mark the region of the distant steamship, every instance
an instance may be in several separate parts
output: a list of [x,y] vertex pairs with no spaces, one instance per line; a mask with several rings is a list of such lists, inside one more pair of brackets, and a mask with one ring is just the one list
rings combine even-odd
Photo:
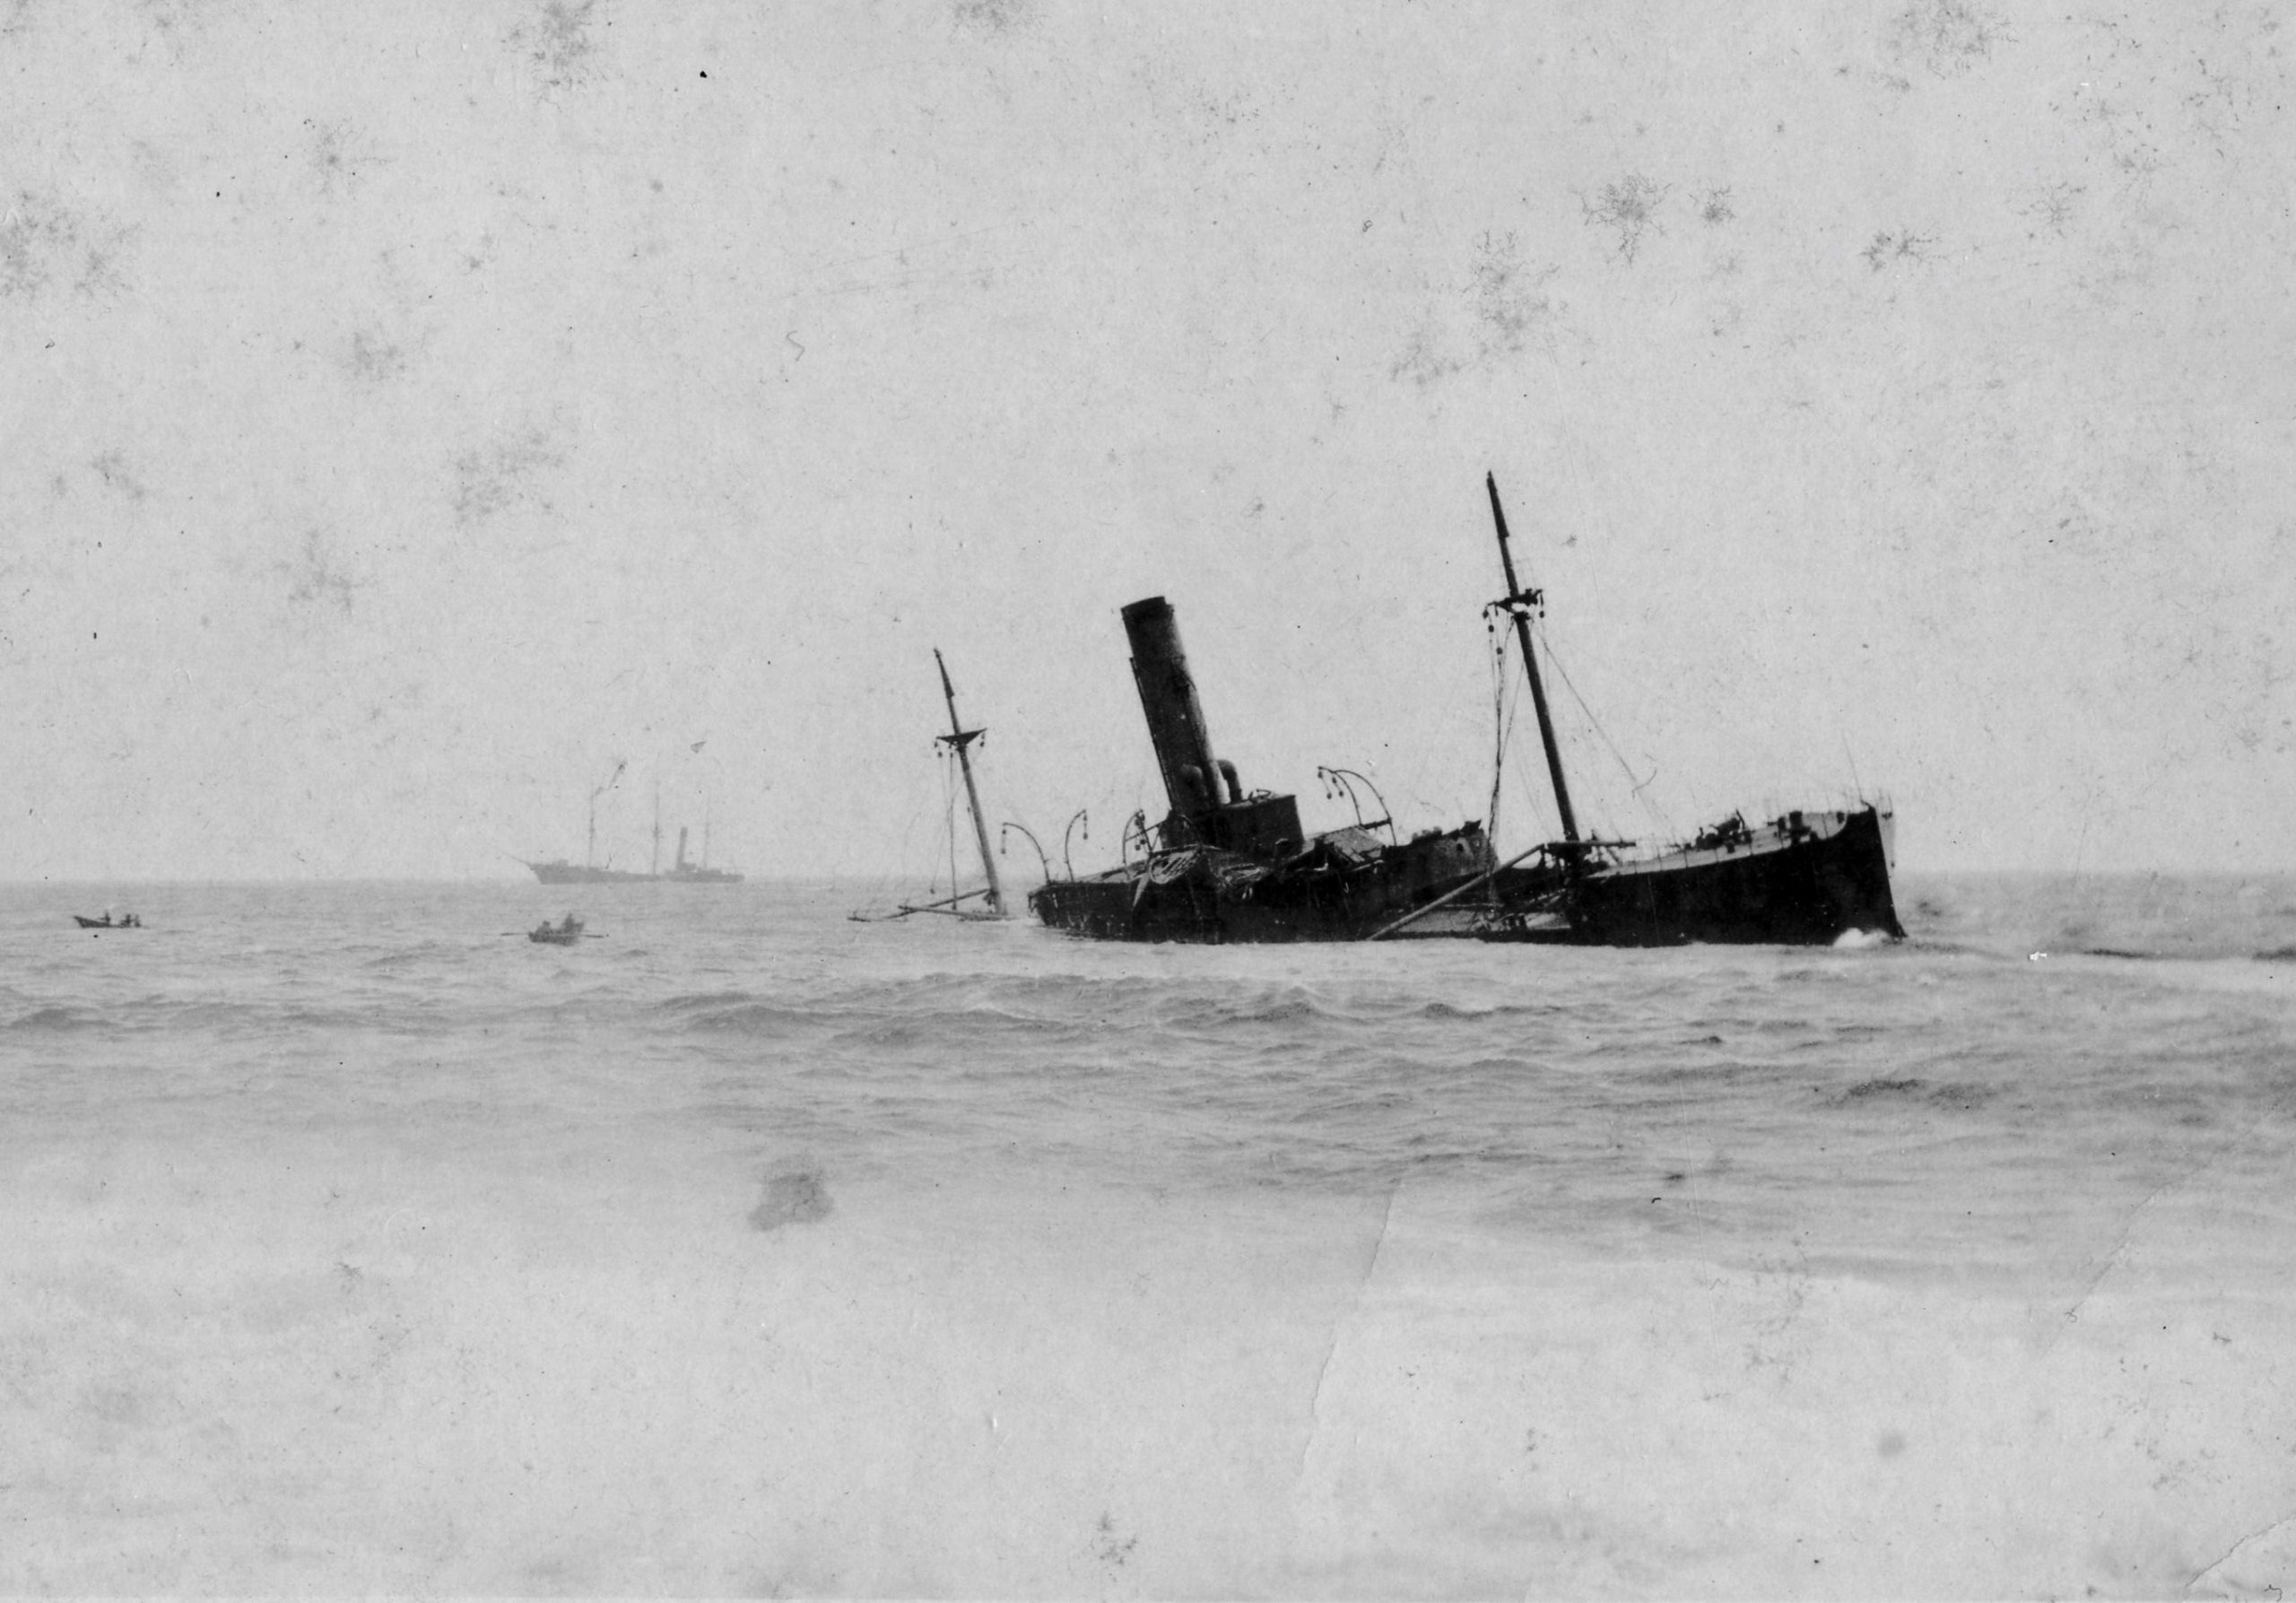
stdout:
[[575,865],[562,858],[545,862],[518,858],[544,884],[591,884],[641,883],[735,884],[744,880],[741,873],[709,866],[709,825],[705,823],[702,860],[692,864],[687,859],[688,828],[680,825],[674,862],[666,873],[660,869],[659,859],[662,833],[659,786],[656,786],[653,831],[653,857],[648,873],[599,867],[596,863],[596,800],[613,785],[626,765],[618,763],[612,777],[590,793],[587,848],[584,865]]

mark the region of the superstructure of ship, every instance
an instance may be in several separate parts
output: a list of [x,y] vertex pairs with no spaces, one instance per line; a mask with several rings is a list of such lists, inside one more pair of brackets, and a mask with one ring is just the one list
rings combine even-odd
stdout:
[[1544,608],[1543,593],[1519,586],[1494,477],[1486,479],[1508,594],[1492,606],[1509,619],[1536,714],[1562,835],[1499,861],[1479,822],[1402,840],[1361,824],[1306,837],[1293,797],[1243,792],[1232,766],[1214,757],[1169,605],[1159,597],[1123,608],[1136,684],[1172,810],[1160,827],[1137,831],[1140,854],[1098,876],[1049,879],[1029,901],[1046,925],[1100,939],[1241,941],[1471,937],[1490,940],[1642,946],[1693,943],[1830,944],[1854,931],[1901,937],[1891,889],[1893,815],[1881,804],[1787,812],[1754,826],[1737,815],[1682,843],[1649,848],[1580,833],[1547,703],[1530,623]]
[[1139,848],[1121,866],[1098,875],[1048,880],[1028,901],[1043,923],[1082,936],[1106,939],[1205,941],[1344,940],[1368,937],[1423,902],[1487,876],[1492,866],[1490,843],[1478,822],[1398,841],[1388,821],[1355,823],[1310,836],[1303,829],[1295,796],[1244,789],[1234,762],[1216,757],[1171,606],[1160,596],[1122,608],[1135,678],[1170,807],[1165,819],[1151,829],[1143,819],[1127,836]]
[[578,866],[562,858],[547,862],[518,858],[543,884],[554,885],[651,883],[739,884],[744,876],[738,872],[709,866],[709,826],[705,823],[702,857],[699,864],[687,859],[689,827],[680,825],[674,861],[666,872],[659,867],[662,832],[659,787],[656,788],[652,862],[647,873],[596,865],[596,806],[598,797],[613,787],[626,765],[618,762],[612,777],[590,792],[586,863]]

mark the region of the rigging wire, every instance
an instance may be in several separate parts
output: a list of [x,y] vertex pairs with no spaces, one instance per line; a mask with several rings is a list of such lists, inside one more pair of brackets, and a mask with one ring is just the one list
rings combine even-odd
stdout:
[[1587,721],[1619,764],[1630,785],[1630,796],[1660,825],[1662,833],[1670,840],[1678,834],[1672,821],[1657,805],[1642,794],[1656,775],[1655,768],[1650,778],[1638,780],[1631,766],[1607,733],[1573,683],[1541,629],[1541,639],[1550,666],[1570,692]]
[[[1504,774],[1504,762],[1519,711],[1519,689],[1508,667],[1511,632],[1500,627],[1496,614],[1486,614],[1486,630],[1492,640],[1495,751],[1488,831],[1495,841]],[[1556,655],[1543,626],[1538,629],[1537,644],[1543,648],[1550,666],[1570,693],[1586,724],[1603,743],[1627,778],[1629,797],[1669,841],[1679,834],[1667,813],[1644,794],[1657,775],[1639,776],[1605,728]],[[1622,834],[1613,823],[1611,833]]]
[[[911,801],[900,833],[899,849],[889,864],[880,858],[878,870],[870,882],[869,899],[850,916],[865,922],[893,916],[880,910],[913,893],[920,830],[931,806],[930,788],[912,783],[900,788]],[[923,849],[926,864],[938,861],[938,841],[929,839]]]
[[944,831],[948,849],[949,877],[948,892],[952,896],[958,893],[956,824],[956,760],[953,749],[943,748],[941,752],[941,770],[945,805]]
[[[1512,631],[1499,622],[1500,614],[1495,611],[1486,615],[1486,627],[1492,639],[1491,663],[1493,683],[1495,736],[1494,769],[1491,806],[1492,818],[1486,823],[1487,835],[1495,842],[1498,835],[1497,822],[1506,774],[1505,757],[1519,719],[1526,685],[1524,678],[1508,669],[1514,644]],[[1554,826],[1540,822],[1544,807],[1553,806],[1552,793],[1542,790],[1531,769],[1518,769],[1518,781],[1521,797],[1535,825],[1551,838],[1557,832]]]
[[1507,632],[1499,628],[1495,613],[1485,610],[1486,631],[1492,644],[1488,658],[1492,671],[1495,744],[1491,796],[1486,816],[1486,839],[1496,843],[1500,824],[1500,811],[1506,752],[1511,736],[1513,713],[1509,696],[1509,679],[1506,670]]

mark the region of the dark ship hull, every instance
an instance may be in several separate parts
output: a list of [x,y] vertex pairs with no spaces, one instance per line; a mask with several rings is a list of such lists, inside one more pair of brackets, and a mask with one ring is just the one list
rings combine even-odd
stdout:
[[1076,935],[1100,939],[1205,942],[1274,942],[1362,939],[1439,895],[1488,873],[1492,860],[1489,843],[1478,823],[1389,847],[1361,828],[1323,835],[1289,861],[1270,862],[1209,847],[1181,848],[1098,876],[1049,882],[1030,896],[1030,907],[1045,924]]
[[1503,871],[1492,879],[1491,899],[1468,931],[1482,939],[1632,946],[1670,945],[1694,943],[1831,944],[1854,932],[1902,938],[1891,887],[1893,817],[1870,804],[1853,811],[1794,812],[1757,828],[1728,827],[1650,858],[1604,863],[1573,874],[1556,865]]
[[547,863],[529,861],[526,864],[542,884],[553,885],[572,884],[596,884],[648,882],[657,876],[646,874],[586,867],[560,860]]
[[717,868],[694,868],[655,874],[589,867],[561,861],[545,863],[526,862],[539,882],[547,884],[594,884],[645,883],[735,884],[744,881],[740,873]]
[[[687,861],[688,830],[680,827],[675,862],[670,871],[644,873],[574,865],[562,858],[548,862],[523,861],[544,884],[603,884],[640,883],[740,884],[744,877],[740,873]],[[709,854],[706,833],[703,855],[705,861]],[[655,836],[659,838],[658,822]]]
[[1544,597],[1518,585],[1495,479],[1486,479],[1508,595],[1486,611],[1509,623],[1533,700],[1562,837],[1495,867],[1490,841],[1479,823],[1386,844],[1366,826],[1305,838],[1292,797],[1242,792],[1232,764],[1215,759],[1169,605],[1156,597],[1123,608],[1134,675],[1172,810],[1152,834],[1138,821],[1144,858],[1098,876],[1050,881],[1029,898],[1043,922],[1086,937],[1140,940],[1272,941],[1455,937],[1629,946],[1712,943],[1830,944],[1854,931],[1902,938],[1891,890],[1893,817],[1883,806],[1788,813],[1755,828],[1736,815],[1684,844],[1630,858],[1625,843],[1580,835],[1530,632]]

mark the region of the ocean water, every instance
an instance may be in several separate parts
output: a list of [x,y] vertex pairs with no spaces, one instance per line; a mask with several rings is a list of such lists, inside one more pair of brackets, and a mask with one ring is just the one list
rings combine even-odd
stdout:
[[[2296,879],[1968,877],[1906,880],[1903,945],[1624,953],[1445,943],[1225,949],[1091,945],[1016,924],[849,922],[857,893],[828,885],[555,888],[500,884],[0,888],[0,1590],[1231,1597],[2280,1595],[2296,1561]],[[518,934],[572,907],[597,938],[556,950]],[[143,913],[144,930],[83,935],[68,917],[109,905]]]

